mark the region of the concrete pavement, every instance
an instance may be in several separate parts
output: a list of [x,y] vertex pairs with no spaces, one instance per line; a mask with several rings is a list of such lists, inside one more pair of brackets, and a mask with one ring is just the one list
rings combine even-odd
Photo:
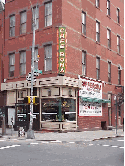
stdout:
[[[113,137],[122,136],[123,138],[124,134],[123,129],[118,129],[117,132],[117,136],[115,130],[116,129],[111,130],[103,130],[91,131],[75,132],[60,133],[56,132],[47,132],[49,133],[43,132],[45,133],[38,131],[34,131],[35,137],[36,138],[32,140],[38,141],[42,140],[46,141],[46,140],[50,141],[54,140],[70,142],[75,141],[91,141],[99,139],[105,139],[111,137]],[[18,137],[18,131],[12,131],[12,135],[11,133],[11,129],[6,129],[6,135],[2,136],[0,139],[17,139],[26,140],[27,136],[27,131],[25,135],[26,136],[20,137]],[[2,133],[2,128],[0,128],[0,133]]]

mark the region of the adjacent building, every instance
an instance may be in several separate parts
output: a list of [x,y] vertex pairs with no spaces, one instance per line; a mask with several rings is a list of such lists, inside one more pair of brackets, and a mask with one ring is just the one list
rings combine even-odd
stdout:
[[[30,79],[31,66],[32,42],[33,35],[32,26],[32,9],[36,16],[35,45],[35,49],[34,64],[35,70],[42,70],[42,73],[34,79],[34,96],[37,96],[39,101],[34,103],[34,129],[67,130],[74,130],[105,129],[109,126],[115,126],[116,124],[115,115],[116,117],[119,128],[122,124],[124,113],[123,99],[124,85],[124,2],[120,0],[95,0],[81,0],[77,1],[73,0],[33,0],[31,5],[29,0],[24,1],[14,0],[15,1],[6,0],[5,8],[0,15],[0,19],[4,18],[4,27],[0,35],[5,34],[3,39],[0,44],[1,58],[3,66],[1,69],[1,93],[5,94],[4,101],[5,102],[4,107],[6,107],[8,111],[8,125],[10,124],[9,119],[13,115],[15,126],[24,125],[28,126],[30,111],[29,113],[30,91],[31,86]],[[116,114],[115,95],[119,95],[117,98],[117,117]],[[1,19],[0,21],[0,27],[2,24]]]

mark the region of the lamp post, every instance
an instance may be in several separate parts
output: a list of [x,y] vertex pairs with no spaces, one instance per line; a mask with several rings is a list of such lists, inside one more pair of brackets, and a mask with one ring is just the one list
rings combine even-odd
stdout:
[[[36,19],[36,13],[34,12],[33,14],[33,9],[31,1],[29,0],[31,5],[32,14],[33,22],[32,21],[33,35],[32,48],[32,52],[31,67],[31,91],[30,106],[30,121],[29,128],[27,132],[27,139],[34,139],[35,138],[34,133],[33,129],[32,131],[33,121],[33,84],[34,70],[34,57],[35,53],[34,55],[35,48],[34,50],[35,46],[35,33]],[[37,11],[37,7],[36,5],[36,9]]]

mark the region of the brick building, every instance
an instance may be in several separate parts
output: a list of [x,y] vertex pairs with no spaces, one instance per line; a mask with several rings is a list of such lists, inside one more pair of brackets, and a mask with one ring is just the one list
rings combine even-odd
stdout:
[[[124,15],[124,2],[121,0],[102,0],[78,0],[32,0],[33,11],[36,13],[35,49],[35,58],[40,54],[39,62],[34,62],[35,68],[43,71],[42,74],[37,77],[36,82],[34,82],[34,96],[39,97],[39,104],[34,105],[34,128],[41,129],[67,130],[76,129],[83,130],[104,128],[107,126],[115,126],[115,106],[114,95],[116,94],[123,95],[124,77]],[[6,106],[9,110],[9,116],[13,112],[15,124],[18,122],[23,123],[28,122],[29,111],[29,107],[28,103],[24,101],[25,97],[30,96],[30,91],[31,83],[26,81],[26,77],[31,70],[32,27],[32,14],[30,2],[29,0],[24,1],[14,0],[6,0],[4,14],[5,25],[3,31],[5,30],[4,42],[3,47],[0,42],[0,51],[2,52],[1,47],[5,48],[4,53],[0,55],[4,66],[4,71],[1,71],[1,89],[2,93],[6,94]],[[123,104],[117,106],[118,126],[121,127],[124,111]],[[0,12],[0,18],[2,18],[2,14]]]

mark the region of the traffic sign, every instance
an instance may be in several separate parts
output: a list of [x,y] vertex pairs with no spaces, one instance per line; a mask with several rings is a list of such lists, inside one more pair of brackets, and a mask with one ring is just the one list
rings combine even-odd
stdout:
[[34,69],[34,72],[36,72],[40,74],[42,74],[42,70]]

